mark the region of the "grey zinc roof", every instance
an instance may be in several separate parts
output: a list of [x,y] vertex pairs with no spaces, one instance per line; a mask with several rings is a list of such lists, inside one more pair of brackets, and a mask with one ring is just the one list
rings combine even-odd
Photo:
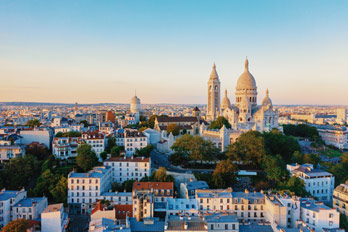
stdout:
[[243,192],[232,192],[232,194],[233,198],[237,198],[252,199],[264,199],[264,194],[259,192],[251,192],[247,193]]
[[325,205],[321,202],[316,201],[313,199],[306,198],[302,198],[300,203],[301,207],[305,208],[306,209],[318,212],[321,210],[331,210],[331,208]]
[[15,198],[16,196],[17,191],[13,190],[6,190],[1,192],[0,193],[0,201],[5,201],[12,198]]
[[157,218],[151,218],[155,221],[154,222],[153,224],[144,224],[144,221],[137,221],[136,218],[130,218],[131,230],[133,232],[163,232],[164,230],[164,221],[159,221],[159,219]]
[[197,196],[200,198],[232,198],[232,192],[228,191],[229,192],[225,191],[221,191],[217,190],[218,191],[211,190],[213,191],[209,191],[197,192]]
[[31,207],[34,202],[40,203],[39,202],[46,199],[46,197],[35,197],[31,198],[26,198],[21,200],[12,207]]
[[186,185],[187,190],[203,189],[209,189],[209,187],[207,183],[205,182],[207,181],[194,181],[190,182],[187,182]]
[[123,196],[130,197],[132,196],[132,192],[117,192],[119,193],[113,192],[105,192],[100,195],[101,197],[106,196],[111,196],[109,197],[118,196],[116,197]]
[[236,215],[232,214],[222,214],[218,213],[220,214],[205,215],[205,220],[209,223],[213,223],[224,222],[229,223],[234,222],[238,222],[238,217]]
[[102,178],[111,167],[107,166],[102,166],[104,167],[96,167],[92,170],[86,173],[77,173],[73,172],[69,174],[69,178]]

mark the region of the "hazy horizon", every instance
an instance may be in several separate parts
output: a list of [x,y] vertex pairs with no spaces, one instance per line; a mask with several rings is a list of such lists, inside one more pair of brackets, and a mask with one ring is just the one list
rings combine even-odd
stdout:
[[207,84],[213,63],[215,62],[221,83],[221,98],[226,87],[230,100],[234,104],[234,93],[237,80],[244,68],[244,59],[248,55],[250,71],[256,79],[258,90],[258,103],[261,103],[267,87],[274,105],[346,105],[348,97],[348,5],[348,1],[302,1],[298,0],[283,2],[273,0],[261,1],[151,1],[79,1],[31,1],[5,0],[0,2],[0,102],[50,102],[90,104],[119,102],[127,105],[136,91],[143,104],[157,104],[164,102],[171,104],[207,104]]

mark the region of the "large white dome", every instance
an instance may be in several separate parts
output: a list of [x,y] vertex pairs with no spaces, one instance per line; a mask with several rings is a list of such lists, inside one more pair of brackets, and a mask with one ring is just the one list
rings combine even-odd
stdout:
[[248,61],[246,58],[245,65],[245,69],[243,73],[239,76],[237,83],[236,90],[253,90],[257,88],[255,79],[254,79],[253,75],[249,72],[248,65]]

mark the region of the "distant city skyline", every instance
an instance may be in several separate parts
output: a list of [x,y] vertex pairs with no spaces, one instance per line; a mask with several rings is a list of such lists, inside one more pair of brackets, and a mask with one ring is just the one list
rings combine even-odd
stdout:
[[213,63],[215,62],[221,83],[222,92],[227,88],[230,101],[234,104],[234,94],[238,78],[244,69],[244,59],[248,55],[250,71],[256,79],[258,90],[258,103],[260,104],[268,87],[274,105],[348,105],[348,1],[302,1],[298,0],[285,2],[273,1],[136,1],[129,2],[123,1],[70,1],[49,2],[45,1],[0,1],[0,102],[15,102],[92,103],[129,103],[135,91],[143,104],[167,103],[182,104],[207,104],[207,84]]

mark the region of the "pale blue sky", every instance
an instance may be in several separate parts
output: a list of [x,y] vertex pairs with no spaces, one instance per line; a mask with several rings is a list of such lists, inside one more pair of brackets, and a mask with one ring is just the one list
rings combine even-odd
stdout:
[[243,70],[245,56],[249,57],[250,69],[257,82],[260,102],[264,96],[267,87],[270,91],[270,96],[275,104],[348,104],[348,1],[307,0],[275,1],[212,1],[195,0],[121,1],[75,1],[34,1],[0,0],[0,101],[36,101],[93,103],[104,102],[128,103],[135,90],[143,103],[206,103],[207,83],[213,62],[216,62],[218,72],[223,89],[227,88],[232,102],[237,79]]

